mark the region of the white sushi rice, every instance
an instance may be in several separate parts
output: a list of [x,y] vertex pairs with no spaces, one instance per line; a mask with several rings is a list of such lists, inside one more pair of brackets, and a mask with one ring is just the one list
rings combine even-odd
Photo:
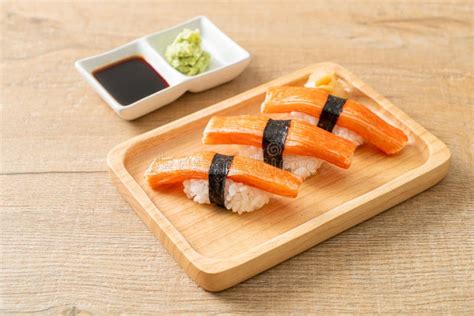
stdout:
[[[227,209],[240,214],[253,211],[259,209],[269,202],[271,194],[261,190],[241,183],[235,182],[229,179],[226,179],[224,195],[225,199],[225,206]],[[209,184],[207,180],[197,179],[192,179],[183,181],[184,191],[188,198],[200,204],[210,204],[209,195]]]
[[[336,124],[333,129],[332,133],[338,136],[348,140],[352,142],[357,146],[364,144],[364,139],[358,134],[346,128],[339,126]],[[291,112],[290,114],[291,116],[296,118],[310,123],[313,125],[317,125],[319,120],[317,118],[302,112]]]
[[[321,166],[323,161],[319,159],[310,156],[288,155],[283,154],[283,169],[289,171],[295,175],[301,177],[303,180],[316,173]],[[263,159],[263,153],[262,149],[252,146],[238,146],[238,154],[262,161]]]

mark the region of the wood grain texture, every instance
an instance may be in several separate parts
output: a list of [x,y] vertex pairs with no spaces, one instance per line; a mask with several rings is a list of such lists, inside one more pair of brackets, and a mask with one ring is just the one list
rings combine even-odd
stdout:
[[[82,310],[98,314],[173,312],[246,313],[250,312],[439,313],[474,313],[474,246],[472,132],[474,93],[473,62],[474,34],[472,1],[434,2],[328,2],[324,1],[243,3],[169,2],[130,4],[123,2],[86,3],[6,2],[1,3],[1,106],[0,110],[1,156],[0,228],[1,240],[0,310],[2,314],[34,312],[52,314]],[[309,64],[327,60],[334,61],[351,70],[448,145],[453,155],[449,175],[438,185],[426,192],[254,278],[222,293],[212,294],[199,289],[184,273],[123,200],[110,182],[105,161],[106,153],[118,143]],[[204,14],[254,56],[249,68],[234,81],[203,93],[187,94],[172,104],[133,122],[120,120],[80,78],[72,63],[77,59],[99,53],[138,37],[182,21],[198,14]]]

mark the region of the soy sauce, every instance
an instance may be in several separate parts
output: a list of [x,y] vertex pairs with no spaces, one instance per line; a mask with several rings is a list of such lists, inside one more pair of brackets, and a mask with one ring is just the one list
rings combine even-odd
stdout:
[[123,106],[130,104],[165,88],[170,87],[166,81],[144,58],[137,56],[133,56],[104,67],[94,71],[93,75],[110,94]]

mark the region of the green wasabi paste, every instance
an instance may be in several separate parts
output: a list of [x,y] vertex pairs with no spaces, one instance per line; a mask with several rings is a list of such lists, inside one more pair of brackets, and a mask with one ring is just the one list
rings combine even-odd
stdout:
[[175,39],[173,43],[166,48],[165,57],[172,67],[173,67],[182,73],[191,76],[196,75],[208,69],[210,62],[210,54],[201,48],[201,36],[198,29],[192,30],[188,29],[184,29]]

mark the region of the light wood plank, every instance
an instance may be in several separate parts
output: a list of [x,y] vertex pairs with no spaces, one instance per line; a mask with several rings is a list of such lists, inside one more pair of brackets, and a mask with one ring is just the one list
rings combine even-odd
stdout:
[[[78,3],[16,2],[1,2],[0,37],[0,101],[1,172],[10,174],[1,177],[0,237],[1,241],[0,313],[44,311],[40,314],[57,314],[73,308],[99,314],[174,312],[244,313],[253,312],[437,313],[470,314],[474,313],[473,166],[472,111],[474,78],[473,1],[361,1],[265,3],[164,2],[135,4],[126,2]],[[196,287],[140,221],[110,183],[105,161],[106,153],[118,143],[309,64],[328,60],[338,62],[355,73],[448,145],[453,155],[448,176],[436,187],[236,287],[218,294],[211,294]],[[179,22],[198,14],[205,14],[236,41],[252,53],[253,59],[247,70],[234,81],[201,94],[188,94],[174,103],[134,122],[125,122],[116,117],[80,78],[73,66],[74,60],[107,50],[140,36]]]

